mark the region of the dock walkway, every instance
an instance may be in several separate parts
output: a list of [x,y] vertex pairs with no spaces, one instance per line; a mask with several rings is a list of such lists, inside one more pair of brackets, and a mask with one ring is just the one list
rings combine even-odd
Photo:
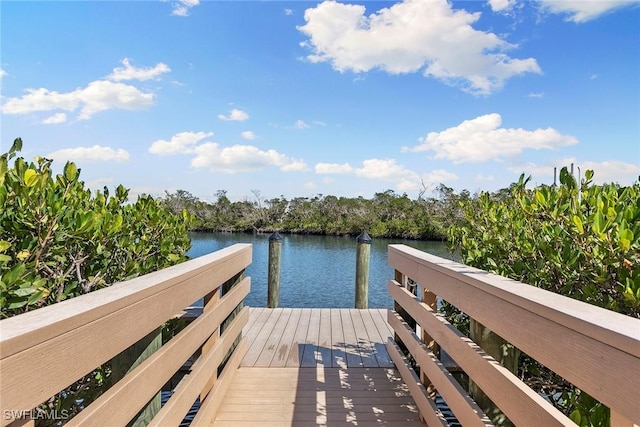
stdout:
[[250,319],[243,332],[248,344],[248,350],[222,401],[212,426],[329,426],[374,426],[425,426],[419,420],[418,410],[406,386],[395,368],[385,347],[386,342],[392,333],[386,319],[387,311],[383,309],[358,310],[354,309],[277,309],[251,308]]

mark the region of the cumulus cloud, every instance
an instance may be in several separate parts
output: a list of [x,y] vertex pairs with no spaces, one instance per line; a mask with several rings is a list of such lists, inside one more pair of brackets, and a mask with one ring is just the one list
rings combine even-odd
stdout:
[[402,152],[415,152],[434,151],[434,159],[447,159],[457,163],[471,162],[476,163],[515,157],[527,149],[550,149],[577,144],[578,140],[574,136],[564,135],[552,128],[538,129],[531,131],[519,128],[501,128],[502,119],[499,114],[494,113],[481,116],[471,120],[466,120],[459,125],[440,132],[431,132],[425,137],[418,140],[422,143],[411,148],[403,147]]
[[229,114],[229,115],[226,116],[222,114],[219,114],[218,117],[220,120],[227,121],[245,121],[249,119],[249,115],[245,112],[241,110],[237,109],[232,109]]
[[129,153],[123,149],[115,149],[98,145],[95,145],[91,147],[82,147],[70,148],[58,150],[48,154],[46,157],[60,161],[68,161],[79,162],[83,161],[88,162],[106,162],[110,161],[121,162],[127,162],[131,159]]
[[45,119],[41,122],[44,124],[58,124],[63,123],[67,121],[67,115],[64,113],[57,113]]
[[514,0],[488,0],[488,2],[493,12],[501,12],[506,11],[512,8],[513,8],[514,5],[516,1]]
[[269,167],[276,167],[285,172],[296,172],[307,171],[308,167],[303,160],[291,158],[272,149],[265,151],[250,145],[235,145],[224,148],[220,143],[204,141],[214,133],[198,132],[182,132],[176,134],[169,140],[157,140],[152,143],[148,151],[154,154],[165,155],[189,154],[194,156],[191,161],[191,167],[196,168],[204,168],[216,172],[233,173],[259,171]]
[[173,8],[171,15],[174,16],[180,16],[184,17],[189,15],[189,12],[192,7],[199,5],[200,1],[198,0],[180,0],[171,3]]
[[310,38],[300,44],[312,52],[305,58],[312,63],[329,62],[335,70],[342,72],[349,71],[360,73],[380,69],[391,74],[415,73],[420,71],[427,77],[435,78],[474,94],[489,94],[503,87],[505,81],[511,77],[527,73],[541,73],[541,69],[534,58],[516,59],[509,57],[505,52],[518,46],[506,42],[494,33],[476,30],[472,26],[480,17],[480,13],[470,13],[464,10],[454,10],[448,0],[406,0],[366,16],[364,5],[344,4],[329,0],[306,10],[304,16],[306,24],[297,29]]
[[183,154],[187,154],[194,153],[194,149],[198,142],[199,142],[206,138],[213,136],[213,133],[199,132],[183,132],[176,134],[169,140],[157,140],[153,142],[148,151],[154,154],[166,155]]
[[285,15],[289,16],[293,15],[293,10],[288,8],[285,8],[284,11]]
[[241,137],[246,140],[254,140],[256,137],[255,133],[251,131],[245,131],[241,132]]
[[539,183],[553,184],[553,169],[556,167],[558,174],[561,168],[566,166],[568,169],[573,162],[574,166],[574,172],[577,180],[579,173],[583,179],[586,170],[594,170],[594,176],[593,181],[598,184],[615,182],[621,185],[630,185],[637,180],[640,173],[640,166],[637,164],[625,162],[617,160],[607,160],[598,162],[594,161],[581,161],[572,157],[568,157],[557,160],[551,160],[543,164],[531,163],[518,164],[508,167],[510,171],[517,174],[524,173],[532,176],[533,180]]
[[0,81],[7,75],[9,74],[4,70],[5,69],[0,68]]
[[[96,113],[112,109],[135,110],[140,110],[148,108],[153,105],[155,97],[153,93],[140,90],[134,86],[113,80],[120,80],[133,79],[144,80],[148,78],[154,78],[167,71],[162,71],[164,63],[151,68],[139,68],[129,67],[129,72],[126,68],[117,69],[109,76],[112,80],[98,80],[90,82],[86,87],[76,89],[70,92],[60,92],[46,88],[26,89],[24,95],[20,97],[7,98],[2,107],[2,113],[7,114],[27,114],[35,112],[61,110],[68,112],[77,112],[79,120],[87,120]],[[122,64],[129,65],[128,60],[124,59]]]
[[272,149],[264,151],[254,146],[244,145],[235,145],[228,147],[223,147],[217,143],[204,143],[194,147],[194,152],[196,156],[191,162],[191,166],[195,168],[205,168],[215,172],[234,173],[259,171],[269,167],[277,167],[282,171],[286,172],[305,171],[307,167],[303,160],[293,159]]
[[553,0],[540,0],[540,7],[545,11],[550,13],[567,15],[565,20],[576,23],[584,23],[597,18],[603,15],[618,9],[631,6],[640,6],[640,0],[617,0],[599,1]]
[[114,68],[112,73],[106,78],[113,81],[132,80],[137,80],[144,81],[152,79],[156,79],[163,74],[171,71],[167,65],[161,62],[152,67],[142,67],[138,68],[131,65],[129,58],[124,58],[121,62],[125,67]]
[[449,182],[457,179],[456,175],[444,170],[435,170],[421,175],[398,164],[395,159],[369,159],[364,160],[361,167],[353,167],[347,163],[340,164],[336,163],[317,163],[314,170],[318,174],[352,174],[361,178],[376,180],[387,182],[394,184],[399,191],[408,191],[420,189],[423,184],[436,184],[444,182]]

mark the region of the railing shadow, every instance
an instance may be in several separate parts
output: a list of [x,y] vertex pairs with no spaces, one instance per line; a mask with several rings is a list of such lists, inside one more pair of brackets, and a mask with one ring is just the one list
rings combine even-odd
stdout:
[[[371,358],[375,360],[377,348],[365,348],[367,343],[363,340],[357,344],[338,343],[332,348],[307,344],[298,344],[298,351],[301,356],[301,366],[298,371],[292,425],[351,426],[373,423],[380,426],[395,426],[412,422],[419,425],[417,408],[406,386],[395,369],[390,366],[383,367],[377,366],[365,367],[364,360]],[[311,365],[309,354],[313,350],[315,364]]]

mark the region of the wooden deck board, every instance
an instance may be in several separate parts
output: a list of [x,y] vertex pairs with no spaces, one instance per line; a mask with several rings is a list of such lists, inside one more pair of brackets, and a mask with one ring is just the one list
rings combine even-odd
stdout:
[[409,394],[408,389],[394,368],[336,368],[319,365],[309,368],[279,368],[241,367],[236,373],[234,380],[222,401],[212,426],[288,426],[295,427],[332,425],[385,426],[425,426],[420,422],[416,406]]
[[385,346],[386,342],[391,333],[386,318],[386,309],[359,310],[355,309],[300,309],[282,308],[278,309],[252,308],[249,322],[244,331],[249,347],[241,366],[264,367],[313,367],[320,365],[339,368],[350,367],[393,367]]

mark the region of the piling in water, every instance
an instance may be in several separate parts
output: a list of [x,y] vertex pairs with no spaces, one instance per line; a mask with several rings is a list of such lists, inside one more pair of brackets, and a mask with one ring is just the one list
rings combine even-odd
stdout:
[[370,256],[371,238],[365,230],[358,236],[357,240],[356,251],[356,278],[355,301],[355,309],[368,309],[368,290],[369,274]]
[[268,274],[268,284],[267,307],[270,308],[278,308],[279,304],[280,284],[280,262],[282,242],[282,237],[278,232],[274,232],[269,238]]

